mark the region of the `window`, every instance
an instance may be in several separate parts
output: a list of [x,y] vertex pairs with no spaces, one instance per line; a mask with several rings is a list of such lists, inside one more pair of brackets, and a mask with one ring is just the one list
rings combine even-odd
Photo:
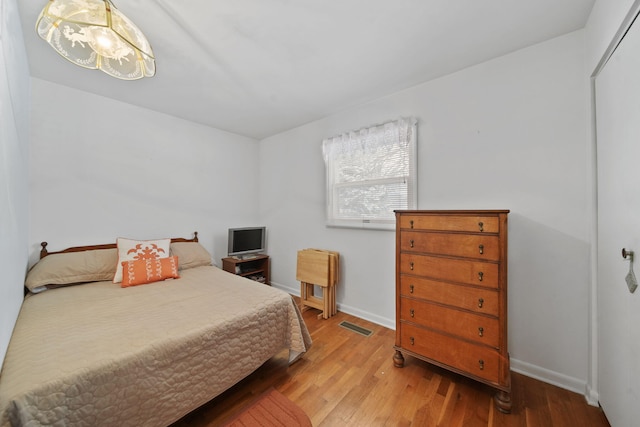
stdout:
[[412,118],[398,120],[366,128],[336,136],[323,141],[323,151],[326,168],[327,186],[327,225],[334,226],[386,229],[395,229],[395,209],[415,209],[417,204],[416,137],[416,120]]

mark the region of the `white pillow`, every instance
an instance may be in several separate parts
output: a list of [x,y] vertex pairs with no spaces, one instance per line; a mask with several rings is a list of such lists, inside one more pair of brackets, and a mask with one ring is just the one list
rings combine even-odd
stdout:
[[136,260],[145,259],[168,258],[170,254],[170,249],[171,239],[147,240],[135,240],[123,238],[117,238],[118,260],[115,275],[113,279],[113,283],[118,283],[122,282],[123,276],[123,271],[122,262]]

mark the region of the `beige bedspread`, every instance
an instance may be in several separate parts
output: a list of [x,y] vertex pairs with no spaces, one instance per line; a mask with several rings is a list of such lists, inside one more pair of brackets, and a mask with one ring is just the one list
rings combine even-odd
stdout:
[[290,360],[294,360],[307,350],[311,340],[297,307],[287,293],[225,272],[215,267],[199,267],[182,271],[179,279],[123,289],[109,281],[51,290],[27,297],[21,310],[0,377],[0,425],[32,426],[55,425],[164,426],[205,403],[242,379],[284,348],[290,348]]

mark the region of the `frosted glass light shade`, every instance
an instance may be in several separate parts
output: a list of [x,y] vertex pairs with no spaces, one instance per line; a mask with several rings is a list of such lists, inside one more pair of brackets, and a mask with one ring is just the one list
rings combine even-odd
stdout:
[[119,79],[130,80],[153,76],[155,72],[155,60],[150,44],[139,28],[129,19],[117,10],[109,0],[49,0],[43,9],[36,23],[36,30],[39,36],[48,43],[63,57],[80,66],[91,69],[99,69],[108,74]]

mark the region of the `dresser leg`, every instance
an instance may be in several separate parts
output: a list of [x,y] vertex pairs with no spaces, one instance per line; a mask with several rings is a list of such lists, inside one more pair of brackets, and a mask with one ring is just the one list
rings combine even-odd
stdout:
[[396,350],[394,356],[393,355],[394,366],[398,368],[402,368],[404,365],[405,360],[402,354],[399,350]]
[[509,392],[503,391],[501,390],[496,393],[494,400],[497,408],[501,412],[507,414],[511,413],[512,404],[511,400],[511,396]]

